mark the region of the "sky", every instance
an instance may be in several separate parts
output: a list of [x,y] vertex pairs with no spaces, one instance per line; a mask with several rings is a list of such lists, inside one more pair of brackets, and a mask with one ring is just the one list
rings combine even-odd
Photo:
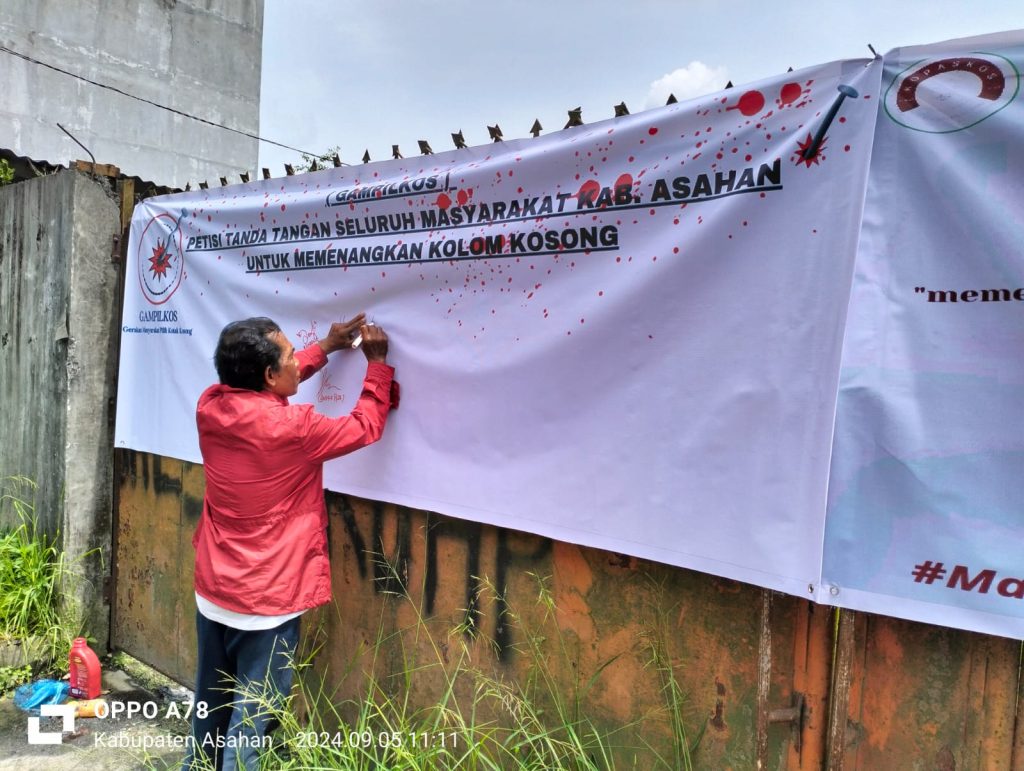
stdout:
[[[396,143],[405,157],[419,155],[418,140],[426,140],[435,153],[453,148],[451,134],[461,130],[469,146],[489,143],[487,126],[499,125],[505,139],[526,137],[536,118],[546,133],[564,128],[569,110],[580,107],[585,124],[612,117],[620,101],[633,113],[664,104],[670,92],[681,101],[720,90],[730,81],[737,86],[831,60],[870,57],[869,43],[881,54],[893,48],[1024,27],[1024,5],[1021,1],[875,0],[804,2],[736,0],[477,0],[265,0],[260,136],[316,154],[339,146],[342,162],[357,164],[367,150],[374,161],[388,159]],[[284,163],[302,163],[301,154],[261,142],[260,165],[282,175]]]

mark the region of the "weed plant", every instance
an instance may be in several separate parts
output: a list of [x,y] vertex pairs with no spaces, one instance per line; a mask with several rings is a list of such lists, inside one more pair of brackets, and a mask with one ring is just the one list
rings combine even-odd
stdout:
[[649,750],[658,757],[660,763],[680,771],[694,771],[693,757],[706,729],[706,722],[702,725],[694,738],[690,740],[685,718],[686,708],[686,697],[676,674],[676,666],[670,658],[667,636],[668,622],[667,618],[669,611],[664,606],[665,588],[663,584],[652,583],[654,602],[652,606],[653,620],[644,632],[645,646],[648,656],[646,668],[655,672],[659,679],[668,719],[672,729],[671,758],[664,758],[649,744],[645,742]]
[[80,617],[70,601],[62,597],[61,587],[69,575],[69,568],[58,545],[58,536],[51,537],[39,530],[33,500],[36,487],[34,482],[24,477],[5,478],[0,503],[0,512],[6,521],[17,521],[17,525],[0,531],[0,641],[16,640],[36,645],[42,660],[40,664],[62,673],[68,669],[67,657],[71,642],[80,630]]
[[[503,620],[517,631],[517,652],[526,658],[528,674],[514,683],[494,672],[489,649],[473,645],[472,630],[460,625],[436,637],[417,604],[406,594],[392,594],[390,599],[411,605],[415,620],[406,628],[387,632],[390,611],[383,602],[375,641],[357,651],[334,689],[316,666],[317,655],[326,642],[322,624],[314,630],[297,665],[297,684],[290,699],[282,705],[266,693],[238,688],[239,697],[258,704],[260,712],[279,724],[262,759],[263,768],[284,771],[312,769],[345,769],[349,771],[494,771],[512,769],[523,771],[592,771],[627,767],[637,769],[692,769],[691,754],[697,742],[687,741],[684,697],[673,666],[664,655],[664,635],[651,635],[651,660],[666,700],[661,708],[615,730],[604,730],[586,713],[587,695],[618,656],[601,662],[588,674],[577,671],[568,642],[555,621],[556,603],[545,579],[535,576],[541,621],[533,625],[507,605]],[[649,719],[672,726],[672,756],[666,756],[641,739],[638,746],[625,746],[633,737],[631,731]],[[339,688],[351,677],[361,684],[359,698],[338,700]],[[412,694],[432,693],[430,705],[414,705]],[[494,592],[493,586],[481,581],[487,592]],[[576,673],[567,685],[565,672]]]

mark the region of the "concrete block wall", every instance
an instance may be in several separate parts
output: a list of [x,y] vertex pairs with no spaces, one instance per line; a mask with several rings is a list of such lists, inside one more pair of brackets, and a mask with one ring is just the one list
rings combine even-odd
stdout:
[[66,555],[80,574],[70,585],[88,618],[88,630],[105,647],[109,632],[109,604],[103,595],[111,564],[112,436],[110,421],[113,390],[112,330],[117,309],[118,265],[111,260],[114,236],[120,234],[119,206],[107,183],[76,172],[67,171],[0,188],[0,461],[0,476],[22,475],[37,481],[36,511],[40,527],[59,536]]
[[[181,111],[252,134],[258,133],[263,19],[263,0],[143,0],[127,3],[116,0],[6,0],[0,4],[0,45],[62,70]],[[258,146],[257,140],[182,116],[7,53],[0,53],[0,69],[6,89],[0,105],[0,146],[24,156],[64,165],[88,155],[56,125],[62,124],[102,162],[118,166],[125,174],[173,187],[256,170]]]

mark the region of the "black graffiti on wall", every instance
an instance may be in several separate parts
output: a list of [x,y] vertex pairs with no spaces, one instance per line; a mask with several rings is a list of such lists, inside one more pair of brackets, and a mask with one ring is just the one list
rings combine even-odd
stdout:
[[[192,468],[193,464],[182,460],[179,473],[173,474],[164,471],[164,462],[170,460],[161,456],[133,450],[119,450],[115,452],[114,472],[118,481],[118,496],[114,505],[119,505],[119,491],[130,486],[136,489],[140,487],[147,492],[151,490],[156,496],[169,495],[178,498],[185,523],[192,528],[196,525],[202,511],[203,499],[184,490],[183,475],[186,470]],[[179,461],[170,461],[173,466]]]
[[149,491],[151,486],[157,495],[165,494],[180,495],[182,491],[182,481],[180,475],[172,475],[163,471],[163,456],[124,449],[121,453],[121,461],[118,465],[119,469],[120,482],[122,486],[129,480],[135,488],[141,483],[144,490]]
[[[505,659],[510,652],[512,643],[508,599],[511,578],[518,572],[537,572],[537,563],[549,556],[552,548],[550,538],[530,538],[527,548],[519,547],[512,532],[504,528],[494,528],[496,537],[487,541],[494,550],[493,555],[483,555],[484,525],[427,512],[423,555],[423,612],[428,617],[435,614],[440,581],[461,580],[464,600],[462,623],[467,634],[474,637],[482,632],[481,596],[484,590],[481,573],[484,556],[493,557],[494,571],[493,583],[497,606],[491,636],[500,659]],[[375,592],[410,595],[409,568],[414,556],[412,547],[413,511],[399,506],[394,507],[394,533],[391,539],[385,539],[386,510],[382,503],[371,504],[370,540],[366,540],[357,523],[354,509],[346,496],[328,494],[330,512],[339,516],[353,548],[360,579],[371,581]],[[464,569],[460,576],[448,565],[439,565],[444,541],[455,541],[461,544],[465,555]]]
[[496,572],[495,581],[499,588],[497,621],[494,635],[494,639],[500,658],[505,659],[504,652],[511,649],[511,631],[507,622],[509,614],[507,597],[508,577],[512,570],[536,572],[536,565],[538,561],[549,556],[552,549],[552,541],[547,538],[538,538],[533,550],[519,551],[512,547],[508,529],[499,528],[497,534]]

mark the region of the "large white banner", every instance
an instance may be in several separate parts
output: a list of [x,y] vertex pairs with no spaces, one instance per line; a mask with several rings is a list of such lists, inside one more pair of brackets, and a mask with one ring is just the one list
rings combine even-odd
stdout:
[[[123,327],[116,445],[200,462],[193,416],[196,398],[216,377],[211,361],[218,333],[227,322],[259,314],[273,317],[297,346],[314,341],[335,321],[362,311],[387,330],[403,398],[380,443],[326,466],[327,485],[337,490],[684,566],[808,597],[818,582],[839,363],[876,111],[881,63],[849,60],[811,68],[689,102],[530,139],[145,200],[134,213]],[[362,354],[345,352],[304,385],[297,396],[331,415],[352,408],[365,369]]]
[[893,51],[886,56],[867,202],[845,346],[830,488],[822,599],[842,606],[1015,637],[1024,637],[1024,505],[1020,488],[1024,473],[1024,323],[1024,105],[1019,97],[1024,35],[1006,34]]

